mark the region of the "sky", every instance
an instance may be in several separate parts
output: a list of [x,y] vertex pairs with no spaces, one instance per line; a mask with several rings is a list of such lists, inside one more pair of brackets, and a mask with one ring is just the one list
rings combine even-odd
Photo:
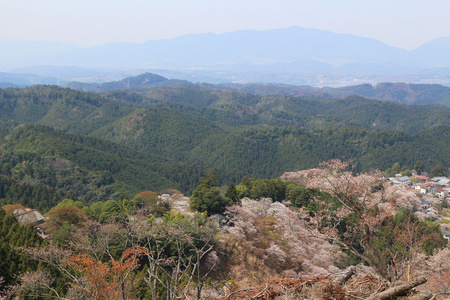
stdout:
[[49,41],[60,41],[86,47],[104,44],[111,42],[123,42],[142,43],[148,40],[169,39],[185,34],[213,32],[217,34],[246,29],[262,30],[284,28],[292,26],[321,29],[339,33],[347,33],[379,40],[389,45],[411,50],[436,38],[450,36],[450,0],[254,0],[75,0],[0,0],[0,40]]

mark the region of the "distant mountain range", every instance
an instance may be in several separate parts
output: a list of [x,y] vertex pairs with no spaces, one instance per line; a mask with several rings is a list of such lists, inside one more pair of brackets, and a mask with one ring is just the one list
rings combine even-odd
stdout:
[[238,84],[232,85],[228,84],[220,85],[224,88],[229,88],[248,93],[259,95],[275,95],[298,96],[312,95],[329,98],[344,98],[353,95],[361,96],[366,98],[397,102],[407,104],[419,105],[430,104],[440,104],[450,106],[450,87],[434,84],[418,84],[396,83],[388,83],[384,82],[375,85],[367,84],[356,85],[338,88],[325,87],[323,88],[315,88],[307,86],[294,86],[275,84]]
[[[411,51],[389,46],[377,40],[346,34],[333,33],[328,31],[295,27],[263,31],[246,30],[220,34],[209,33],[184,35],[170,40],[152,40],[141,44],[125,43],[113,43],[87,48],[82,48],[62,43],[0,41],[0,51],[2,58],[0,62],[0,70],[10,72],[36,74],[30,71],[29,67],[44,66],[66,66],[89,69],[92,76],[92,69],[129,70],[165,69],[182,71],[193,76],[219,78],[224,82],[231,81],[233,68],[237,69],[239,81],[289,82],[298,83],[311,81],[311,75],[306,80],[298,74],[316,73],[363,74],[394,74],[399,75],[422,74],[422,77],[410,82],[419,82],[424,76],[430,80],[448,79],[450,75],[450,36],[431,41]],[[66,80],[65,75],[60,68],[58,73]],[[87,78],[83,78],[85,82],[95,82]],[[325,81],[331,81],[325,75]]]

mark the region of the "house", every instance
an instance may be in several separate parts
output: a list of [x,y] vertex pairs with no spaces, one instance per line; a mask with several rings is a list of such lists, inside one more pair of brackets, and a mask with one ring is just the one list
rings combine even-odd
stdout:
[[13,211],[13,215],[15,216],[19,223],[25,226],[32,225],[36,228],[41,227],[44,222],[44,218],[40,213],[33,209],[27,208],[20,208]]
[[13,215],[21,225],[26,226],[32,225],[36,230],[38,235],[44,239],[50,239],[44,232],[42,228],[45,222],[46,218],[43,217],[39,212],[35,210],[30,208],[26,208],[21,205],[17,204],[15,205],[6,205],[2,207],[4,211]]
[[441,230],[441,233],[444,239],[446,239],[449,243],[450,239],[450,231],[445,230]]
[[445,189],[438,189],[436,193],[436,196],[440,199],[442,200],[446,198],[448,194],[448,191]]
[[430,181],[434,182],[435,184],[440,186],[443,187],[450,183],[450,179],[445,177],[433,177],[435,178],[431,178]]
[[428,183],[423,184],[415,187],[415,189],[420,191],[421,194],[433,193],[437,192],[438,188],[436,187],[436,183],[432,182],[428,182]]
[[418,183],[416,184],[421,184],[425,183],[430,180],[429,179],[426,175],[413,175],[413,182]]
[[409,185],[411,182],[410,178],[407,176],[399,176],[401,177],[397,177],[393,179],[393,185],[401,185],[405,184]]
[[419,176],[421,181],[425,183],[426,182],[430,179],[425,175],[421,175]]
[[432,202],[421,202],[421,208],[422,210],[426,210],[430,208],[431,208]]
[[420,192],[420,194],[424,195],[425,194],[428,192],[427,187],[427,185],[425,184],[418,184],[420,185],[416,185],[415,188],[416,190]]
[[436,208],[432,207],[431,207],[427,209],[426,212],[427,213],[431,213],[435,215],[438,215],[439,213],[439,212]]

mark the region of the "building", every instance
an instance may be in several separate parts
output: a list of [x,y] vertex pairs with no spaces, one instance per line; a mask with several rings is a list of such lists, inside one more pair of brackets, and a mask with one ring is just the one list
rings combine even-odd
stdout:
[[450,231],[445,230],[441,230],[441,233],[444,239],[448,240],[446,241],[449,242],[450,240]]
[[407,176],[399,176],[401,177],[397,177],[393,179],[393,184],[396,185],[403,185],[405,184],[410,185],[411,181],[409,177]]
[[430,181],[434,182],[435,184],[440,186],[443,187],[444,187],[450,183],[450,179],[449,179],[445,177],[433,177],[435,178],[431,178]]
[[44,218],[40,213],[33,209],[27,208],[20,208],[13,211],[13,215],[15,216],[19,223],[25,226],[32,225],[36,228],[41,226],[44,222]]
[[436,196],[440,199],[442,200],[446,198],[448,194],[448,191],[445,189],[438,189],[436,193]]
[[421,208],[422,210],[426,210],[430,208],[431,208],[432,204],[432,202],[421,202]]

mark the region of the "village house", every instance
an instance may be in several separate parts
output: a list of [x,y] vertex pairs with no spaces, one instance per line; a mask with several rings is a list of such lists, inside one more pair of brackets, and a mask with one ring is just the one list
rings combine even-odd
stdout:
[[410,185],[411,182],[410,177],[406,176],[399,176],[401,177],[397,177],[392,180],[394,186],[395,185],[402,185],[407,184],[405,185]]
[[35,210],[30,208],[26,208],[21,205],[8,205],[1,207],[6,211],[12,213],[21,225],[26,226],[32,225],[37,231],[38,235],[45,239],[48,239],[48,236],[44,232],[42,228],[45,222],[45,218],[39,212]]
[[415,188],[417,190],[421,193],[419,194],[425,194],[430,193],[434,195],[436,194],[441,187],[438,183],[434,182],[427,182],[427,183],[419,185],[416,185]]
[[421,193],[419,194],[425,195],[428,191],[428,187],[432,185],[430,184],[420,184],[415,186],[415,189]]
[[412,176],[414,182],[418,183],[416,184],[421,184],[425,183],[431,179],[427,177],[428,176],[421,174],[423,175],[416,175],[416,174]]
[[432,202],[421,202],[421,210],[426,211],[428,209],[432,206]]
[[430,181],[434,182],[435,184],[440,186],[443,187],[444,187],[450,183],[450,179],[445,177],[433,177],[435,178],[431,178]]
[[441,233],[444,239],[448,240],[446,241],[449,242],[450,240],[450,231],[445,230],[441,230]]
[[445,189],[441,189],[443,188],[439,189],[438,189],[436,193],[436,196],[440,199],[442,200],[446,198],[448,194],[448,191]]
[[19,223],[25,226],[32,225],[36,228],[41,226],[44,222],[44,218],[40,213],[33,209],[27,208],[20,208],[13,211],[13,215],[15,216]]

